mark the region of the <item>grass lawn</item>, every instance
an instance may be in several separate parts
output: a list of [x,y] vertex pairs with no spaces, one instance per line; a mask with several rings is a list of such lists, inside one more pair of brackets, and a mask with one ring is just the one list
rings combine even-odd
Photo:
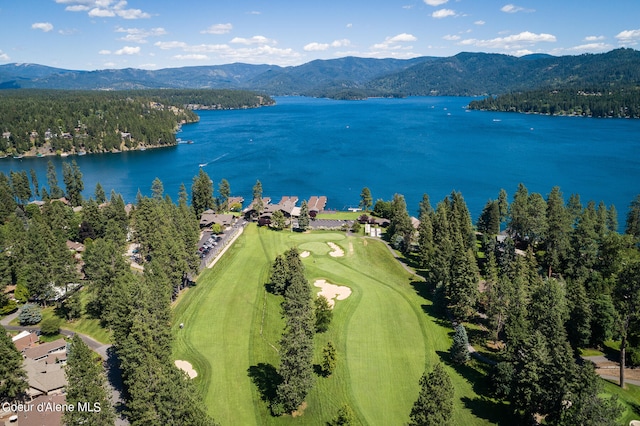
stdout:
[[[88,295],[87,291],[82,290],[80,293],[80,298],[83,308],[83,315],[79,318],[72,321],[67,321],[63,318],[59,328],[87,335],[88,336],[99,342],[107,344],[112,342],[111,332],[101,326],[99,320],[91,317],[85,313],[84,308],[87,302]],[[55,306],[48,306],[42,310],[42,320],[53,317],[57,317],[61,318],[56,312]],[[9,323],[12,325],[20,325],[17,317]]]
[[[334,417],[342,404],[349,404],[362,424],[404,424],[408,422],[410,409],[419,392],[418,382],[426,367],[429,371],[435,362],[446,360],[451,341],[450,324],[431,317],[431,302],[419,295],[412,284],[414,278],[402,268],[380,241],[331,232],[296,233],[276,232],[250,225],[214,268],[201,274],[196,286],[185,293],[174,308],[174,358],[190,361],[199,375],[194,381],[202,391],[210,414],[222,424],[325,424]],[[331,283],[351,287],[351,297],[336,303],[333,321],[328,332],[316,336],[315,362],[320,363],[322,347],[331,339],[338,351],[338,364],[333,374],[327,378],[316,376],[314,387],[306,399],[307,406],[301,420],[286,416],[275,418],[271,416],[264,395],[269,393],[270,380],[279,365],[278,344],[283,327],[280,309],[281,298],[267,293],[264,288],[273,259],[293,245],[312,254],[303,260],[308,280],[324,279]],[[453,424],[485,424],[502,420],[500,406],[477,395],[473,383],[477,384],[481,369],[471,366],[456,370],[447,366],[456,390]],[[342,246],[346,256],[337,258],[329,256],[328,241]]]
[[628,425],[631,420],[640,420],[640,386],[635,386],[627,383],[627,389],[621,389],[619,385],[603,379],[604,383],[604,392],[608,395],[618,395],[618,400],[624,408],[624,411],[622,415],[618,420],[618,424]]
[[367,212],[359,211],[355,212],[347,211],[336,211],[331,213],[318,213],[316,217],[318,219],[323,219],[346,220],[354,220],[358,219],[361,215],[365,214],[371,218],[371,212]]

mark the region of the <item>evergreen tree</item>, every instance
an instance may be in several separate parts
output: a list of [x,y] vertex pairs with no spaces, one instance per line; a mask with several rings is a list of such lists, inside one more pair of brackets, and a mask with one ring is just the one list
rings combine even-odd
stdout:
[[40,194],[39,189],[39,184],[36,172],[32,167],[30,170],[31,183],[32,182],[34,188],[33,195],[33,196],[37,198]]
[[194,210],[196,218],[199,218],[205,210],[212,209],[214,208],[213,190],[213,183],[206,172],[201,167],[199,173],[199,174],[193,178],[193,182],[191,190],[192,196],[192,207]]
[[591,308],[584,286],[581,282],[573,281],[569,281],[567,285],[567,297],[569,313],[568,319],[566,325],[569,341],[571,345],[574,349],[587,346],[591,340],[591,331],[592,313]]
[[17,206],[13,195],[12,190],[9,179],[4,173],[0,172],[0,220],[3,222],[13,213],[15,212]]
[[458,324],[455,328],[455,332],[453,338],[453,343],[450,352],[451,359],[454,363],[459,364],[463,364],[467,362],[470,358],[468,337],[465,329],[462,324]]
[[445,201],[442,201],[437,205],[433,221],[433,238],[435,251],[427,266],[430,281],[442,290],[447,289],[450,282],[450,264],[454,249],[448,217],[449,204]]
[[570,247],[570,236],[572,231],[571,218],[564,204],[563,197],[559,187],[555,186],[547,197],[547,220],[548,228],[545,240],[546,251],[545,252],[545,262],[548,268],[548,276],[551,277],[552,271],[560,268],[566,260]]
[[634,200],[630,204],[629,209],[626,220],[626,224],[625,233],[633,236],[636,240],[640,240],[640,194],[638,194]]
[[258,179],[252,189],[253,198],[253,202],[254,208],[259,217],[264,208],[262,197],[263,190],[261,182]]
[[315,311],[315,329],[317,333],[322,333],[327,331],[331,322],[333,316],[333,312],[330,307],[326,297],[320,295],[314,299]]
[[[435,251],[433,224],[432,222],[433,212],[430,207],[426,208],[420,208],[421,213],[419,219],[420,223],[418,229],[418,258],[421,266],[426,267],[429,263]],[[428,204],[428,197],[427,202]]]
[[302,230],[306,230],[309,229],[310,225],[310,218],[308,206],[306,200],[303,200],[301,206],[300,215],[298,219],[298,228]]
[[414,231],[411,221],[407,211],[406,204],[403,196],[399,194],[395,194],[391,203],[391,215],[389,227],[387,228],[387,232],[390,242],[397,248],[406,253],[411,249],[411,241]]
[[63,179],[66,190],[66,197],[70,204],[75,207],[82,205],[82,197],[81,193],[85,187],[82,178],[83,176],[74,158],[71,164],[65,162],[62,165]]
[[64,193],[58,185],[57,173],[54,166],[52,161],[48,159],[47,168],[47,181],[49,188],[49,194],[52,199],[56,199],[64,197]]
[[640,318],[640,262],[635,262],[625,265],[618,277],[614,291],[614,300],[620,320],[619,321],[618,332],[621,337],[620,352],[620,388],[625,386],[625,360],[630,328],[634,322]]
[[275,259],[271,269],[270,278],[270,282],[273,293],[277,295],[283,295],[286,289],[288,282],[288,268],[286,260],[284,256],[278,255]]
[[106,194],[102,186],[99,182],[97,182],[95,187],[94,194],[95,199],[98,204],[101,204],[106,202]]
[[333,372],[336,366],[337,362],[337,356],[335,347],[330,340],[323,349],[322,353],[323,355],[321,366],[322,373],[326,377],[330,376]]
[[509,212],[509,206],[508,202],[507,193],[504,189],[501,189],[499,193],[498,202],[500,221],[502,223],[506,222]]
[[529,196],[528,191],[524,184],[520,183],[516,192],[514,195],[513,201],[510,206],[510,216],[509,229],[512,234],[521,238],[524,238],[527,229],[529,209],[528,203],[529,201]]
[[466,250],[475,250],[476,239],[474,230],[472,225],[471,218],[468,208],[461,193],[453,191],[449,196],[450,209],[449,212],[449,220],[451,227],[452,235],[459,235]]
[[296,410],[306,397],[313,384],[313,343],[315,319],[313,312],[310,286],[304,275],[304,270],[296,249],[291,249],[287,254],[290,282],[285,291],[285,299],[282,306],[286,324],[285,330],[280,343],[281,348],[280,352],[281,356],[280,365],[278,372],[282,380],[276,390],[276,398],[271,410],[277,415],[290,412]]
[[[63,417],[65,424],[72,425],[90,424],[98,426],[105,425],[112,425],[115,420],[115,414],[106,390],[106,380],[100,364],[96,362],[95,355],[76,333],[72,340],[67,360],[66,375],[68,384],[66,390],[66,403],[75,406],[76,410],[66,411]],[[99,404],[99,411],[93,412],[82,411],[77,409],[78,405],[86,403]],[[93,404],[90,408],[96,408]]]
[[283,212],[281,210],[277,210],[272,214],[271,223],[271,227],[276,230],[281,230],[285,228],[286,224],[286,219]]
[[456,319],[465,320],[471,317],[475,312],[475,305],[478,298],[478,288],[479,274],[475,257],[471,251],[464,248],[458,237],[454,244],[453,254],[451,259],[449,287],[447,293],[449,300],[452,313]]
[[360,197],[360,201],[359,206],[366,212],[370,210],[373,204],[372,196],[370,191],[368,187],[364,187],[361,192]]
[[219,199],[218,204],[220,212],[225,212],[229,210],[228,200],[231,194],[230,184],[226,179],[222,179],[219,184],[218,192],[219,194]]
[[12,401],[22,395],[29,387],[26,380],[27,376],[22,367],[23,358],[16,348],[11,339],[4,330],[0,330],[0,358],[3,362],[0,362],[0,401],[5,402]]
[[151,188],[152,194],[152,198],[157,201],[162,201],[164,196],[164,189],[163,184],[160,179],[157,177],[153,180]]
[[493,235],[497,235],[500,231],[500,212],[499,205],[498,201],[493,200],[489,200],[485,205],[481,214],[478,220],[477,225],[478,231],[484,234]]
[[419,395],[412,408],[410,415],[411,420],[409,424],[412,426],[438,426],[450,424],[453,411],[454,388],[449,377],[442,364],[438,363],[428,375],[425,373],[420,380],[421,389]]
[[11,186],[13,194],[17,202],[22,205],[25,205],[31,197],[32,195],[28,177],[26,171],[22,171],[18,172],[10,171],[11,182]]

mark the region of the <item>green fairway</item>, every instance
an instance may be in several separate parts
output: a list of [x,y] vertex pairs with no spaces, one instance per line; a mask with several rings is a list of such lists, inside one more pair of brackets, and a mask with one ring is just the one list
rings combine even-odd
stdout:
[[[334,417],[342,404],[349,405],[363,424],[391,425],[408,423],[412,404],[418,396],[420,376],[445,354],[451,343],[448,324],[440,325],[424,311],[431,303],[418,295],[411,283],[415,278],[404,270],[382,242],[337,232],[292,233],[274,231],[250,225],[234,245],[212,269],[204,272],[198,280],[198,284],[181,298],[174,310],[175,358],[191,362],[198,374],[195,382],[203,392],[208,410],[222,425],[241,424],[325,424]],[[314,387],[306,399],[307,406],[301,418],[271,417],[267,403],[261,397],[279,363],[278,344],[283,328],[280,309],[282,299],[264,291],[273,258],[293,246],[311,255],[303,259],[309,281],[323,279],[330,283],[351,288],[352,292],[347,299],[336,302],[333,321],[328,332],[316,336],[316,363],[320,363],[322,347],[331,339],[338,351],[338,365],[329,378],[317,376]],[[491,404],[479,399],[468,380],[447,366],[456,390],[456,397],[453,424],[485,424],[489,422],[472,414],[484,413]],[[344,257],[331,257],[328,242],[336,243],[344,252]]]

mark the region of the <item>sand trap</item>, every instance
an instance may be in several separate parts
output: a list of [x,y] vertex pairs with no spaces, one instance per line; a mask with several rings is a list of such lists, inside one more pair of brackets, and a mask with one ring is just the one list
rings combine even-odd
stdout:
[[308,251],[304,251],[298,255],[302,258],[306,258],[310,256],[310,252]]
[[191,379],[193,379],[197,377],[197,373],[193,368],[193,367],[188,361],[180,360],[176,360],[175,363],[176,367],[186,372]]
[[324,296],[327,300],[330,307],[333,308],[335,304],[335,300],[343,300],[350,296],[351,290],[349,287],[336,285],[328,283],[324,280],[316,280],[313,285],[322,289],[318,292],[318,296]]
[[327,243],[332,249],[332,250],[329,254],[330,256],[335,257],[340,257],[344,256],[344,252],[342,248],[336,244],[332,242],[327,242]]

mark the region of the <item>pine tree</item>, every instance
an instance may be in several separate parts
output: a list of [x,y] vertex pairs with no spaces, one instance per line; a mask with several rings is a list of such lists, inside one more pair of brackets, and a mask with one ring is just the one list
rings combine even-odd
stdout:
[[455,242],[450,269],[450,280],[447,295],[448,296],[452,313],[456,319],[465,320],[471,317],[475,312],[475,305],[478,298],[478,288],[479,274],[475,257],[471,251],[464,248],[458,237]]
[[508,215],[509,211],[509,207],[507,195],[506,191],[502,188],[499,193],[498,202],[500,221],[502,223],[506,222]]
[[36,199],[39,195],[39,184],[36,172],[32,167],[30,170],[30,175],[32,183],[34,188],[33,194]]
[[231,194],[231,191],[229,183],[226,179],[222,179],[219,184],[218,192],[219,194],[219,199],[218,204],[220,212],[225,212],[229,210],[228,200]]
[[310,218],[308,206],[306,200],[303,200],[301,206],[300,215],[298,219],[298,228],[302,230],[306,230],[309,228],[310,224]]
[[485,205],[481,214],[478,220],[477,225],[478,231],[484,234],[493,235],[497,235],[500,230],[500,216],[499,205],[497,201],[493,200],[489,200]]
[[570,237],[572,230],[570,214],[565,207],[563,197],[559,187],[555,186],[547,197],[547,219],[548,229],[545,241],[546,249],[544,259],[548,269],[548,276],[551,277],[552,272],[560,267],[566,260],[570,247]]
[[101,184],[98,182],[95,187],[94,194],[95,199],[98,204],[101,204],[106,202],[106,194]]
[[162,201],[162,200],[164,196],[164,187],[162,181],[157,177],[153,180],[151,188],[152,194],[152,198],[157,201]]
[[285,228],[286,224],[286,219],[283,212],[281,210],[277,210],[272,214],[271,223],[271,227],[276,230],[281,230]]
[[640,318],[640,262],[636,261],[625,266],[619,275],[614,291],[614,300],[620,320],[618,330],[621,337],[620,354],[620,387],[625,387],[625,358],[630,328],[634,322]]
[[336,366],[337,362],[337,356],[335,347],[330,340],[323,349],[322,353],[323,355],[321,366],[322,372],[325,377],[330,376],[333,372]]
[[192,205],[196,217],[199,218],[205,210],[212,209],[214,208],[213,189],[213,183],[206,172],[201,167],[199,173],[199,174],[193,178],[193,182],[191,190],[192,194]]
[[82,204],[82,197],[81,193],[84,188],[82,177],[83,176],[74,158],[71,164],[65,162],[62,164],[63,178],[66,190],[66,195],[67,199],[72,206],[78,206]]
[[259,217],[264,208],[263,202],[262,198],[263,190],[261,182],[258,179],[252,189],[254,209]]
[[455,328],[455,332],[453,338],[453,342],[452,346],[450,350],[450,354],[452,362],[459,364],[463,364],[467,362],[470,358],[468,337],[465,329],[462,324],[458,324]]
[[282,306],[286,324],[285,330],[280,343],[281,348],[280,352],[281,356],[280,365],[278,372],[282,380],[276,390],[276,397],[271,410],[277,415],[296,410],[306,397],[313,384],[313,343],[315,319],[312,306],[311,289],[309,283],[304,276],[304,269],[296,249],[291,249],[287,255],[290,282],[285,291],[285,299]]
[[365,212],[369,211],[373,204],[372,196],[370,191],[368,187],[364,187],[361,192],[360,197],[360,206]]
[[411,247],[411,241],[414,231],[410,218],[408,214],[404,197],[399,194],[395,194],[391,203],[391,215],[389,227],[387,228],[387,232],[390,236],[389,238],[391,243],[405,253],[409,251]]
[[640,240],[640,193],[630,204],[629,209],[626,220],[626,224],[625,233],[633,236],[636,240]]
[[52,199],[56,199],[64,197],[64,193],[58,184],[57,174],[53,163],[50,159],[47,164],[47,181],[49,188],[49,194]]
[[[72,405],[77,408],[72,411],[66,411],[63,418],[66,425],[73,425],[89,424],[98,426],[105,425],[112,425],[115,419],[115,414],[106,391],[106,380],[100,364],[96,362],[94,354],[77,334],[73,337],[68,356],[66,371],[67,383],[66,394],[66,403]],[[92,404],[99,404],[99,411],[91,412],[78,410],[79,404],[90,403],[92,409],[96,407]]]
[[438,426],[450,424],[453,410],[454,389],[449,376],[442,365],[439,362],[428,375],[425,372],[420,380],[421,389],[419,395],[412,408],[410,415],[410,426]]
[[11,339],[4,330],[0,330],[0,358],[3,362],[0,362],[0,401],[12,400],[18,397],[26,391],[29,387],[26,380],[27,376],[22,367],[23,356],[18,352]]
[[316,297],[314,302],[315,308],[315,329],[317,333],[322,333],[327,331],[331,322],[333,316],[333,312],[330,307],[326,297],[320,295]]

